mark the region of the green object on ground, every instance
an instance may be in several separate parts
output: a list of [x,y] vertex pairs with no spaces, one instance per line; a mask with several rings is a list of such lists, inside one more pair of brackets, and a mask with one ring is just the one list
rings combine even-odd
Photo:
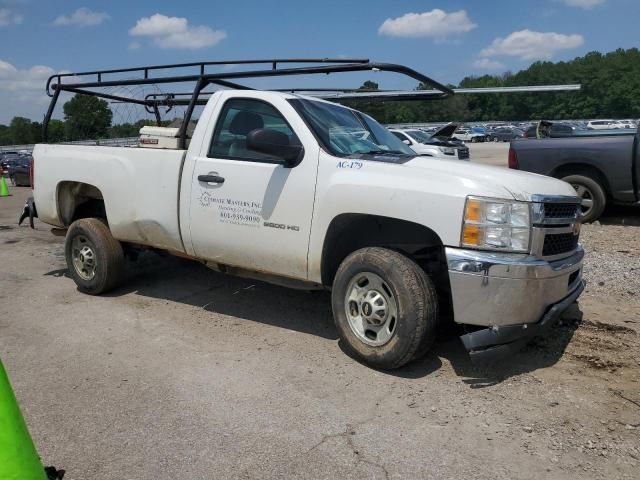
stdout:
[[46,475],[22,415],[3,365],[0,360],[0,480],[47,480]]
[[3,176],[2,175],[0,182],[0,197],[5,197],[10,195],[6,181],[5,177]]

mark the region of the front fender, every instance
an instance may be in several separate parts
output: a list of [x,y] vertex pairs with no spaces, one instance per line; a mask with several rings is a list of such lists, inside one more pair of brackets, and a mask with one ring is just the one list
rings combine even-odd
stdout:
[[416,171],[400,164],[391,164],[373,161],[362,161],[359,168],[353,168],[348,164],[353,162],[342,162],[323,153],[320,163],[313,222],[309,250],[309,279],[316,282],[321,282],[321,269],[323,246],[331,222],[340,215],[351,214],[375,215],[415,223],[426,227],[435,232],[445,245],[458,245],[464,205],[468,190],[454,176],[444,182],[441,175],[435,175],[429,179],[428,170]]

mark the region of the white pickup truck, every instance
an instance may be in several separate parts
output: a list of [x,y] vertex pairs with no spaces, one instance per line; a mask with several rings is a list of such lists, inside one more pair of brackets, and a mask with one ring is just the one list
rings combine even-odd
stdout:
[[377,368],[397,368],[429,350],[440,320],[449,318],[468,327],[462,341],[473,356],[486,358],[514,349],[531,336],[543,332],[582,293],[582,249],[578,242],[580,202],[571,186],[561,180],[494,167],[417,156],[407,146],[369,116],[334,103],[290,93],[250,90],[221,90],[209,96],[186,150],[158,147],[175,134],[170,130],[146,131],[139,148],[38,144],[34,151],[34,200],[28,207],[42,221],[66,232],[65,253],[71,276],[81,291],[96,295],[120,285],[128,248],[147,246],[198,261],[215,270],[300,288],[331,290],[333,312],[339,335],[356,357]]

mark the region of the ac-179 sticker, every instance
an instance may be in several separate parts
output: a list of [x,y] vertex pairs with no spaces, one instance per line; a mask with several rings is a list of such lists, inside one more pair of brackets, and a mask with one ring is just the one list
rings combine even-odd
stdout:
[[337,166],[337,168],[346,169],[353,169],[358,170],[362,168],[363,168],[364,164],[363,162],[352,160],[348,160],[344,161],[338,161]]

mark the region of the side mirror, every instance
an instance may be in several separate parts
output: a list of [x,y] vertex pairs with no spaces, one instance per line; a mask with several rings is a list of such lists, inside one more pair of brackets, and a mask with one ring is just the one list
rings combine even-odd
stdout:
[[405,139],[401,141],[403,142],[403,143],[410,146],[411,145],[411,141],[407,139]]
[[282,159],[287,167],[291,168],[297,165],[302,158],[305,149],[300,145],[291,145],[289,137],[285,134],[276,130],[265,128],[251,130],[247,136],[247,148],[254,151],[267,154]]

